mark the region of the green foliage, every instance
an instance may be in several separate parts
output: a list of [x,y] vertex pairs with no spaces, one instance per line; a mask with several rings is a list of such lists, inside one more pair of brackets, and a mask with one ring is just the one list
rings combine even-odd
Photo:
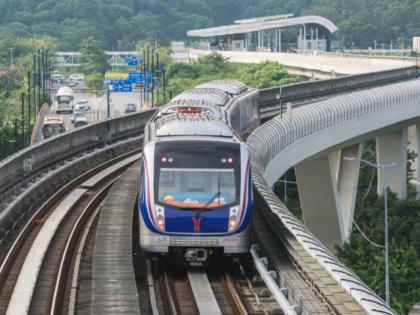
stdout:
[[[412,199],[400,201],[391,194],[388,220],[389,224],[390,255],[390,269],[391,303],[393,308],[399,313],[407,314],[413,305],[420,300],[420,257],[420,235],[418,231],[420,227],[420,201]],[[373,289],[383,297],[385,296],[384,275],[384,251],[368,242],[358,231],[354,230],[349,241],[338,247],[338,257],[354,271]],[[363,208],[356,207],[356,221],[361,230],[373,241],[380,244],[384,244],[384,219],[383,198],[376,197],[373,193],[364,204]]]
[[[26,93],[27,89],[27,82],[26,77],[27,71],[32,69],[32,54],[37,53],[38,49],[44,47],[53,53],[55,42],[50,38],[40,38],[36,39],[1,39],[0,42],[0,159],[5,157],[16,149],[23,146],[21,134],[21,92]],[[28,115],[27,108],[25,105],[25,114],[23,118],[25,120],[24,141],[27,141],[29,132],[27,126]],[[13,65],[10,64],[10,49],[13,46]],[[17,137],[15,137],[15,124],[18,126],[17,131]],[[31,118],[32,124],[34,119],[33,114]],[[0,10],[1,8],[1,0],[0,2]]]
[[260,64],[251,65],[240,69],[240,76],[242,81],[248,84],[252,85],[257,88],[263,88],[281,85],[296,82],[295,78],[288,75],[286,70],[283,66],[276,62],[270,61],[266,61]]
[[379,47],[381,42],[389,44],[393,39],[395,48],[401,44],[410,45],[411,37],[420,34],[418,19],[420,8],[417,0],[314,0],[310,1],[298,0],[235,0],[226,1],[218,0],[207,1],[203,0],[127,0],[123,1],[105,0],[24,0],[14,1],[0,0],[0,38],[7,39],[24,38],[45,35],[59,39],[60,50],[77,50],[82,40],[92,37],[102,42],[107,49],[131,50],[134,42],[152,37],[167,43],[171,40],[185,39],[187,30],[214,26],[232,24],[235,19],[260,16],[290,13],[306,2],[300,15],[315,14],[331,19],[338,26],[340,37],[343,38],[347,47],[354,45],[361,47],[373,46],[373,41],[377,40]]
[[241,81],[253,87],[260,88],[264,88],[292,82],[297,82],[299,78],[288,75],[284,67],[276,62],[267,62],[260,64],[235,64],[231,63],[221,55],[217,53],[212,53],[198,59],[198,61],[191,63],[170,63],[166,69],[166,75],[168,79],[168,91],[170,91],[175,95],[187,89],[204,82],[219,79],[232,79]]
[[[389,193],[389,212],[388,216],[390,249],[390,269],[391,303],[393,308],[400,314],[407,314],[414,304],[420,300],[420,243],[420,202],[411,196],[405,200],[398,200],[395,194]],[[353,231],[349,240],[341,246],[337,246],[337,255],[340,260],[358,274],[361,279],[371,288],[384,298],[385,290],[384,249],[376,246],[366,239],[354,225]],[[384,199],[377,195],[377,185],[376,170],[362,163],[360,172],[355,213],[355,221],[360,230],[372,241],[381,247],[384,243]],[[279,181],[274,185],[274,191],[284,202],[290,211],[301,220],[303,219],[296,185],[289,183],[287,187],[287,199],[284,201],[284,183]],[[376,146],[374,140],[365,142],[362,157],[367,160],[376,162]],[[414,160],[415,154],[409,150],[407,168],[410,178],[413,171],[411,166]],[[286,177],[288,181],[296,182],[293,170],[289,170]]]
[[[389,203],[389,213],[390,267],[391,300],[392,306],[397,312],[407,314],[410,309],[420,298],[420,278],[415,276],[420,273],[420,235],[417,231],[420,227],[420,202],[412,198],[405,200],[398,200],[395,194],[391,193]],[[363,237],[357,229],[353,226],[353,232],[348,242],[337,248],[339,258],[353,270],[373,289],[383,297],[385,296],[384,275],[384,250],[373,245]],[[384,245],[384,199],[377,195],[377,170],[362,163],[360,172],[358,192],[356,202],[355,221],[362,231],[366,234],[369,239],[380,245]],[[376,161],[376,148],[374,139],[364,144],[363,158],[370,161]],[[411,167],[415,154],[409,151],[408,156],[407,170],[410,178],[413,172]]]
[[85,80],[89,88],[99,88],[103,87],[104,81],[104,75],[100,74],[102,73],[92,73],[85,76]]
[[81,52],[80,61],[80,71],[86,75],[90,75],[99,74],[103,76],[109,67],[109,65],[107,61],[107,57],[104,51],[100,47],[100,43],[92,37],[89,37],[81,43],[80,48],[80,54]]

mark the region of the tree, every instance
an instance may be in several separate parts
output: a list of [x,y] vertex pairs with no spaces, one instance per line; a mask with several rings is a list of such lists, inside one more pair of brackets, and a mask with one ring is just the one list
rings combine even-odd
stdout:
[[81,57],[80,58],[80,71],[85,74],[88,86],[94,87],[98,87],[102,85],[98,83],[103,81],[104,75],[107,70],[109,66],[105,52],[101,49],[98,41],[91,37],[89,37],[81,43],[80,48]]

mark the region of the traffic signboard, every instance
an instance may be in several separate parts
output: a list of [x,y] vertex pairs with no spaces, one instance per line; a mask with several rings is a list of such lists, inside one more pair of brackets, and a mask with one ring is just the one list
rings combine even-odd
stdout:
[[153,80],[153,77],[151,72],[147,72],[146,75],[146,79],[144,73],[145,72],[129,72],[128,77],[128,78],[132,83],[139,84],[151,84]]
[[125,63],[129,66],[135,66],[139,65],[140,62],[139,57],[133,56],[127,56],[129,57],[125,57]]
[[142,72],[129,72],[128,77],[129,80],[133,83],[140,84],[144,83],[144,73]]
[[109,80],[108,83],[112,92],[132,92],[132,82],[129,80]]

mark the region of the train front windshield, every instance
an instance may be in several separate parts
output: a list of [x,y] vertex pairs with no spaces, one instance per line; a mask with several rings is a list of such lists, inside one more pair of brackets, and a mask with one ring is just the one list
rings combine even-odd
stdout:
[[168,207],[186,209],[202,209],[206,210],[229,207],[239,203],[240,181],[240,144],[216,142],[172,141],[170,142],[156,143],[155,154],[155,199],[157,204]]

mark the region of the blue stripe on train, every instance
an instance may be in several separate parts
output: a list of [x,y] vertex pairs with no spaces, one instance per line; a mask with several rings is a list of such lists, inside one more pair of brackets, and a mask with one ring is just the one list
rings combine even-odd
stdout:
[[[248,205],[245,211],[245,217],[239,229],[232,233],[227,232],[229,209],[220,209],[202,212],[200,217],[203,217],[200,227],[200,232],[194,232],[194,224],[193,217],[195,212],[165,207],[165,224],[166,232],[161,232],[155,228],[149,217],[146,202],[145,189],[143,189],[139,203],[140,215],[142,216],[147,228],[153,232],[158,234],[195,235],[230,235],[240,233],[248,226],[252,213],[251,188],[251,176],[249,176],[248,194]],[[143,187],[145,178],[142,175]]]

